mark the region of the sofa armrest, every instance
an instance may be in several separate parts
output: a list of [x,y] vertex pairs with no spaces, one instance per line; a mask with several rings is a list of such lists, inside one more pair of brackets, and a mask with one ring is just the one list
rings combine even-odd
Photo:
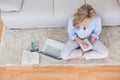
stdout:
[[23,3],[23,0],[0,0],[0,9],[3,11],[20,11],[21,8]]

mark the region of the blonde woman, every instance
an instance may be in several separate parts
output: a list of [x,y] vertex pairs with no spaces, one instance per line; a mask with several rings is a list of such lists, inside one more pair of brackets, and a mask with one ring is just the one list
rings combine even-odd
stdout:
[[[64,48],[61,53],[61,58],[65,60],[73,59],[77,59],[84,58],[87,60],[92,59],[99,59],[106,58],[108,55],[108,51],[106,47],[98,40],[102,29],[101,20],[101,18],[97,15],[95,10],[91,5],[87,4],[86,4],[82,6],[78,9],[78,10],[74,15],[73,17],[69,19],[68,26],[68,30],[69,40],[66,44]],[[93,49],[89,51],[85,52],[84,53],[80,47],[80,45],[81,43],[84,48],[88,48],[88,44],[82,40],[87,39],[88,39],[93,46]]]

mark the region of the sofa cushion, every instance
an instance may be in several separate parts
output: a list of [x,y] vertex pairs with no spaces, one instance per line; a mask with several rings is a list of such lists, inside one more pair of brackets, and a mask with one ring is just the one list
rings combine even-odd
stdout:
[[58,19],[60,18],[56,18],[54,15],[53,17],[53,0],[24,0],[24,3],[21,10],[18,12],[4,12],[0,13],[3,15],[1,16],[3,23],[4,21],[4,25],[10,28],[33,28],[33,26],[37,28],[39,27],[48,26],[48,25],[53,27],[53,24],[58,24],[59,22],[59,20]]
[[20,10],[22,6],[23,0],[0,0],[0,9],[3,11],[19,11]]

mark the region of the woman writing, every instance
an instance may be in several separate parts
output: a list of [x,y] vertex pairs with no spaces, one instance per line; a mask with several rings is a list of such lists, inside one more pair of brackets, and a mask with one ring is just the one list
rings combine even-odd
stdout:
[[[92,59],[99,59],[104,58],[108,56],[108,51],[106,47],[98,40],[102,29],[101,20],[101,18],[97,15],[95,10],[91,5],[87,4],[86,4],[82,6],[81,6],[78,10],[74,15],[73,17],[69,19],[68,26],[68,31],[69,39],[62,51],[61,54],[61,58],[65,60],[73,59],[77,59],[84,58],[87,60]],[[89,47],[87,43],[83,41],[86,39],[90,40],[89,41],[93,46],[93,47],[90,51],[84,52],[83,51],[81,48],[80,43],[84,48],[88,48]]]

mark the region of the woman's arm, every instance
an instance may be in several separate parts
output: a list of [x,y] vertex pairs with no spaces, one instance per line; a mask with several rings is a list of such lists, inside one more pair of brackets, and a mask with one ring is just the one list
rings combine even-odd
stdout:
[[68,34],[70,39],[73,40],[74,40],[76,36],[75,31],[75,29],[73,25],[73,18],[70,18],[68,22]]
[[76,41],[80,44],[84,43],[83,42],[79,37],[75,37],[75,41]]
[[102,29],[101,18],[99,17],[97,17],[96,21],[94,27],[95,25],[95,27],[91,34],[90,41],[92,45],[96,39],[97,41],[99,39],[99,35],[100,35]]
[[89,44],[88,46],[88,43],[85,42],[78,37],[74,37],[76,38],[74,40],[78,42],[80,44],[85,48],[88,48]]
[[91,37],[90,39],[90,43],[93,44],[96,39],[96,37]]

